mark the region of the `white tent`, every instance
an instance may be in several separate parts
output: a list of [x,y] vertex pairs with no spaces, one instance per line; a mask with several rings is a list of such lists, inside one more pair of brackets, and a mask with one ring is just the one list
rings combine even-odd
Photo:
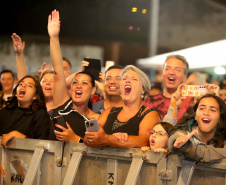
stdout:
[[222,40],[214,42],[213,42],[193,47],[180,50],[154,56],[149,58],[139,59],[137,61],[137,66],[144,69],[153,68],[157,68],[157,66],[162,65],[164,62],[167,56],[171,54],[178,54],[184,56],[187,60],[189,64],[189,68],[192,69],[208,68],[212,67],[221,66],[226,66],[226,40]]

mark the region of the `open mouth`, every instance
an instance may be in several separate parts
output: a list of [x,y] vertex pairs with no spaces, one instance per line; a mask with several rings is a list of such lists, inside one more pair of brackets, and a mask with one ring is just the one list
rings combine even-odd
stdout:
[[26,92],[24,91],[26,90],[20,90],[19,92],[19,96],[24,96]]
[[155,144],[155,140],[153,139],[150,140],[150,145],[154,145]]
[[201,120],[205,123],[208,123],[212,120],[205,118],[204,118]]
[[52,90],[52,88],[46,87],[45,90]]
[[131,91],[131,86],[125,86],[125,94],[129,94]]
[[174,82],[176,79],[172,77],[169,77],[168,79],[169,81]]
[[83,92],[79,90],[75,92],[76,95],[81,96]]

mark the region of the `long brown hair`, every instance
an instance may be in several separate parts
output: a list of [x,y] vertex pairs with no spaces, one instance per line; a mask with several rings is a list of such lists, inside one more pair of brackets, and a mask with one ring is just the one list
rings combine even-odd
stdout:
[[26,78],[30,78],[34,80],[35,84],[36,91],[35,96],[36,94],[37,99],[33,100],[32,104],[29,107],[27,112],[26,110],[26,114],[31,114],[39,109],[44,109],[46,110],[45,100],[41,85],[40,86],[40,82],[33,76],[31,75],[27,75],[20,79],[19,81],[13,90],[13,94],[12,98],[8,101],[6,103],[6,108],[13,109],[18,106],[18,101],[16,95],[17,88],[21,82],[22,81]]
[[220,110],[220,118],[218,126],[214,136],[209,142],[208,140],[208,144],[212,143],[216,143],[213,145],[218,148],[224,147],[223,146],[224,141],[226,138],[226,106],[223,100],[219,97],[213,94],[205,94],[204,96],[200,97],[193,108],[193,112],[190,114],[182,117],[179,121],[177,126],[171,129],[171,135],[178,130],[185,130],[190,132],[192,130],[190,130],[192,126],[196,126],[198,125],[196,121],[190,122],[189,122],[190,120],[194,120],[196,115],[196,112],[200,102],[202,99],[211,97],[215,99],[218,103]]

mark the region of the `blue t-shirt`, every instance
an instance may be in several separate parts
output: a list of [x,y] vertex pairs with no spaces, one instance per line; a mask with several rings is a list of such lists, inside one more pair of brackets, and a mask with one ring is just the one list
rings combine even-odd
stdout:
[[97,102],[92,105],[92,109],[95,113],[100,114],[105,110],[104,105],[104,100],[99,101]]

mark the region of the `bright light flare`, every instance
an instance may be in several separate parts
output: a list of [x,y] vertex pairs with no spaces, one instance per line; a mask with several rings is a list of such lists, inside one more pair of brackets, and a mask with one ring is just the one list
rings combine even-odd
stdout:
[[225,74],[226,71],[224,67],[220,66],[216,66],[218,67],[215,67],[214,72],[217,74]]
[[133,7],[132,10],[132,12],[137,12],[137,8],[135,7]]

